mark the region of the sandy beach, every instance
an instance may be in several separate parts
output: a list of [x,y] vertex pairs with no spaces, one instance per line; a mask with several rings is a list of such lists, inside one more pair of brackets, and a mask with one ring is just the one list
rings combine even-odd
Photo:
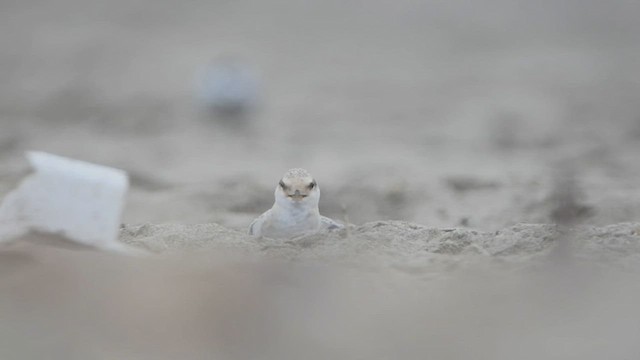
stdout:
[[[640,264],[640,48],[640,6],[630,2],[485,1],[481,3],[422,1],[367,2],[221,1],[141,1],[3,2],[0,9],[0,197],[5,197],[30,171],[23,152],[43,151],[126,170],[131,182],[119,240],[148,254],[130,257],[96,251],[48,234],[31,234],[0,247],[0,359],[634,359],[640,351],[637,302]],[[273,190],[284,172],[293,166],[309,169],[321,187],[320,213],[348,224],[343,230],[295,239],[255,239],[246,234],[250,222],[273,204]],[[255,107],[238,118],[210,112],[197,97],[197,82],[206,64],[225,55],[241,59],[256,75],[260,94]]]

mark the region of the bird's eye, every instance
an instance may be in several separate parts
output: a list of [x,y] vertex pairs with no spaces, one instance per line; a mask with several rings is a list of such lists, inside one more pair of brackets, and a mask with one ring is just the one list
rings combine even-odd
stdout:
[[311,183],[310,183],[309,187],[308,185],[309,189],[313,189],[316,185],[315,181]]
[[285,183],[281,180],[280,180],[279,184],[281,188],[285,189],[286,187]]

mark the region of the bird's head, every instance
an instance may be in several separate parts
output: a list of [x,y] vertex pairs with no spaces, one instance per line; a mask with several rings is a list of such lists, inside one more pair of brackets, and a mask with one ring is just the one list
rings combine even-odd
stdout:
[[286,172],[275,189],[275,195],[276,203],[289,206],[292,205],[312,205],[317,206],[320,195],[320,190],[316,182],[310,174],[305,169],[295,168]]

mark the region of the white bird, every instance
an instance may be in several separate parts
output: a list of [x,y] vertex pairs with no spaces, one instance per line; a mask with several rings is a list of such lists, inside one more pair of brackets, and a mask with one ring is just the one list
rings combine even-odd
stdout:
[[318,206],[320,195],[319,185],[305,169],[295,168],[286,172],[275,190],[275,202],[272,207],[252,222],[249,228],[249,234],[259,237],[282,238],[290,238],[315,233],[322,230],[330,230],[342,228],[342,225],[331,219],[320,215]]

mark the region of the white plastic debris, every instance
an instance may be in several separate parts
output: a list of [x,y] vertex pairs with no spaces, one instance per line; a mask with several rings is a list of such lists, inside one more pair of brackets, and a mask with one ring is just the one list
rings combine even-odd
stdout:
[[40,152],[28,152],[27,157],[34,172],[24,179],[17,189],[8,194],[0,205],[0,242],[21,236],[31,231],[58,234],[78,243],[103,249],[120,251],[125,249],[124,245],[117,241],[123,207],[128,186],[128,178],[126,172],[111,168]]

